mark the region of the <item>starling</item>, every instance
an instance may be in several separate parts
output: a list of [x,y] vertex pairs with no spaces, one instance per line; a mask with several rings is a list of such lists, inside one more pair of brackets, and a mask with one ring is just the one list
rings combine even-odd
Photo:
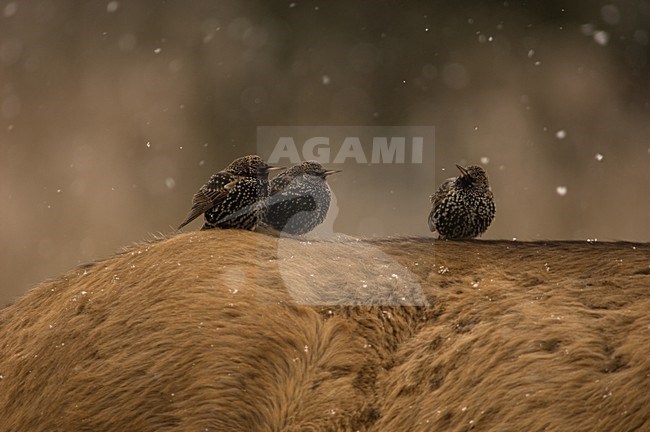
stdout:
[[256,228],[261,219],[264,206],[264,200],[268,195],[269,185],[268,176],[270,171],[284,169],[280,167],[272,167],[267,164],[257,155],[251,155],[237,158],[227,167],[210,178],[193,197],[191,210],[178,228],[179,230],[203,213],[206,221],[201,230],[216,228],[234,228],[252,230]]
[[271,180],[270,185],[269,197],[266,202],[266,211],[263,218],[263,223],[278,230],[292,234],[303,234],[309,232],[324,221],[330,205],[331,190],[326,182],[326,177],[342,170],[326,170],[316,161],[306,161],[287,170]]
[[431,197],[432,208],[428,220],[429,227],[432,232],[437,231],[441,239],[461,239],[474,238],[481,235],[487,230],[495,215],[495,207],[487,176],[483,168],[472,164],[466,168],[456,165],[461,172],[460,176],[447,179],[442,183]]

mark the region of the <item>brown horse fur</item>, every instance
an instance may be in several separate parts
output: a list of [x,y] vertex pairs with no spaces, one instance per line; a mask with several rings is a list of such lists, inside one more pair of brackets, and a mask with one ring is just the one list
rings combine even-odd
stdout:
[[470,241],[450,242],[411,238],[360,241],[341,236],[327,240],[280,238],[245,231],[207,231],[182,234],[153,243],[137,245],[109,259],[78,268],[57,279],[40,284],[0,313],[0,430],[5,431],[437,431],[617,431],[650,430],[650,245],[626,243]]

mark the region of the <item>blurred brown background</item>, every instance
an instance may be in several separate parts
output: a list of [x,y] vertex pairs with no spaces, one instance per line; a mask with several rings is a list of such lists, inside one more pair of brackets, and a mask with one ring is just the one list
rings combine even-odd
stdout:
[[[650,241],[650,94],[649,75],[650,1],[639,1],[458,2],[192,1],[94,1],[36,0],[27,2],[0,1],[0,242],[0,303],[7,302],[37,282],[82,263],[107,256],[124,245],[172,231],[188,210],[191,196],[206,179],[237,156],[256,152],[256,128],[260,125],[434,125],[436,129],[435,163],[426,179],[392,175],[375,184],[355,181],[354,166],[331,179],[339,210],[332,229],[352,235],[430,234],[427,229],[428,197],[438,182],[455,173],[454,163],[484,163],[497,199],[497,217],[484,238],[615,240]],[[384,207],[376,209],[359,201],[368,194],[385,197]]]

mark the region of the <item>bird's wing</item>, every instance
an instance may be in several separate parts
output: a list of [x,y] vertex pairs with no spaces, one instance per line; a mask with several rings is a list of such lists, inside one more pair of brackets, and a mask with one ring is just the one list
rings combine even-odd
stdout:
[[269,196],[267,200],[267,205],[269,208],[290,209],[297,209],[296,212],[301,211],[309,212],[317,209],[317,205],[314,196],[303,192],[290,189],[277,192],[274,194]]
[[274,195],[281,192],[290,184],[295,181],[294,177],[290,175],[285,172],[281,173],[270,181],[269,195]]
[[444,181],[438,188],[434,194],[430,198],[432,204],[432,208],[435,209],[442,201],[448,194],[450,189],[452,185],[456,178],[449,178]]
[[241,178],[225,172],[221,172],[212,176],[210,180],[204,185],[200,189],[193,197],[192,202],[192,206],[186,218],[178,227],[179,230],[199,216],[212,208],[221,202],[227,196],[229,191],[237,182]]
[[430,196],[430,200],[432,204],[432,208],[429,215],[428,220],[428,225],[431,232],[435,232],[436,230],[434,219],[434,214],[435,210],[438,206],[448,194],[451,187],[456,178],[451,177],[445,180],[438,188],[433,195]]
[[436,228],[434,222],[434,209],[432,208],[428,218],[428,225],[431,232],[435,232],[436,230]]

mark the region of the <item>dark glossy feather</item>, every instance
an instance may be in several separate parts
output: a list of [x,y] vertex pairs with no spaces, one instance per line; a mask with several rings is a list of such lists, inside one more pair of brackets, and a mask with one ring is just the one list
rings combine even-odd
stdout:
[[228,191],[242,178],[224,171],[221,171],[211,177],[207,183],[201,187],[199,191],[193,196],[192,202],[192,206],[186,218],[178,227],[179,230],[192,221],[224,200],[228,194]]

